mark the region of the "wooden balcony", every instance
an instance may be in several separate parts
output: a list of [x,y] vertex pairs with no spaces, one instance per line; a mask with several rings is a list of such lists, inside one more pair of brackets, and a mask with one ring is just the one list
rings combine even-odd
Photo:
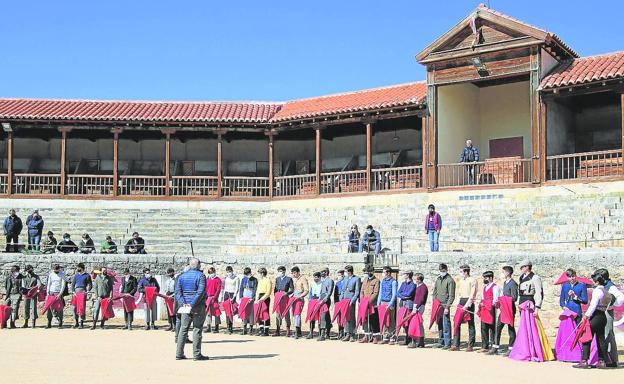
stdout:
[[568,154],[553,156],[548,156],[546,162],[546,180],[550,181],[584,179],[594,179],[620,177],[624,176],[624,166],[621,148],[616,150],[612,150],[578,153]]

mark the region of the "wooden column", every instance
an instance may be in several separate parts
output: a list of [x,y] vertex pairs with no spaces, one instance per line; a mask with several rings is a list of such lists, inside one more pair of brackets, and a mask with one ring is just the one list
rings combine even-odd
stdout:
[[66,177],[66,161],[67,139],[67,135],[72,129],[68,127],[62,127],[58,129],[61,133],[61,137],[60,160],[60,193],[62,196],[65,195]]
[[223,131],[217,131],[217,198],[220,198],[222,195],[222,137],[224,133]]
[[531,139],[531,155],[532,163],[531,182],[534,184],[540,184],[541,180],[542,169],[541,165],[544,156],[540,152],[540,138],[541,134],[540,119],[540,111],[539,93],[538,89],[539,85],[539,54],[536,48],[531,48],[530,67],[530,117]]
[[170,195],[170,180],[171,176],[170,171],[170,156],[171,152],[170,147],[170,143],[171,135],[176,131],[172,129],[163,129],[162,132],[165,136],[165,173],[165,195],[168,196]]
[[10,196],[13,192],[13,131],[8,131],[7,134],[7,192]]
[[270,199],[274,198],[273,197],[274,176],[273,172],[274,150],[274,137],[275,133],[272,131],[266,131],[265,134],[269,137],[268,150],[268,155],[269,171],[268,169],[269,185],[268,183],[269,189],[268,194]]
[[540,156],[539,160],[540,166],[540,178],[541,182],[546,182],[547,148],[547,105],[545,101],[541,100],[539,104],[539,121],[540,129],[539,142],[540,146],[539,151]]
[[622,140],[621,147],[622,145],[623,157],[624,155],[624,93],[622,93],[621,96],[621,126]]
[[315,151],[315,156],[316,188],[316,194],[320,196],[321,188],[321,168],[322,164],[321,157],[321,128],[315,128],[315,138],[316,142]]
[[428,161],[428,152],[429,154],[427,143],[427,139],[428,135],[426,134],[428,127],[428,122],[427,117],[423,116],[421,119],[421,149],[422,153],[421,168],[421,180],[420,187],[426,188],[428,184],[427,185],[428,175],[428,169],[427,165]]
[[[437,110],[438,100],[438,90],[436,85],[428,85],[427,99],[428,101],[428,108],[427,125],[425,135],[425,144],[427,148],[427,161],[426,165],[428,178],[426,184],[426,188],[431,191],[437,187],[437,150],[438,124],[438,114]],[[428,77],[434,76],[429,73],[428,72]]]
[[367,191],[370,192],[372,188],[372,122],[367,122],[366,125],[366,171],[367,187]]
[[119,183],[118,164],[119,153],[118,149],[119,139],[119,135],[123,129],[120,128],[114,128],[110,131],[113,133],[113,193],[114,197],[118,196]]

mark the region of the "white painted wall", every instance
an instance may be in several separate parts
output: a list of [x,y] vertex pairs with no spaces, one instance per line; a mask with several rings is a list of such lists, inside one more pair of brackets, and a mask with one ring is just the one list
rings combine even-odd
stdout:
[[442,164],[449,163],[458,163],[460,153],[465,144],[465,140],[469,138],[480,147],[479,120],[479,88],[469,83],[463,84],[443,86],[438,89],[438,163]]

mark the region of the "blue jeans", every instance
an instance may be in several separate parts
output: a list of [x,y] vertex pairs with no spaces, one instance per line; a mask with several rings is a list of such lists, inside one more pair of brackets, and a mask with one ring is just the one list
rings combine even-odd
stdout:
[[[374,247],[374,252],[377,256],[380,253],[381,249],[381,244],[379,241],[377,242],[369,244],[371,245],[369,246]],[[371,252],[371,250],[362,240],[359,244],[359,251],[360,253],[364,251],[365,246],[366,247],[368,252]]]
[[441,319],[437,324],[439,332],[439,345],[450,347],[451,343],[451,328],[450,313],[448,314],[443,314]]
[[41,239],[41,235],[39,234],[34,234],[28,233],[28,249],[37,251],[41,248],[39,246]]
[[439,232],[438,232],[434,230],[429,230],[428,235],[430,246],[430,251],[433,252],[438,252],[439,250],[439,241],[438,243],[439,237]]

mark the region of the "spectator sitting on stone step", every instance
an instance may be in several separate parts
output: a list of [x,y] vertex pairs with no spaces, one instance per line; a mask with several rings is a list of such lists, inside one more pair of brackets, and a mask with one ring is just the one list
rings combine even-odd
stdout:
[[57,248],[58,251],[64,253],[74,253],[78,251],[78,247],[71,239],[69,234],[65,233],[63,236],[63,240],[62,241],[58,243]]
[[95,248],[93,240],[91,239],[89,234],[88,233],[84,233],[81,240],[80,245],[80,253],[89,254],[89,253],[93,253],[95,252]]
[[349,253],[353,253],[357,252],[359,248],[359,244],[361,235],[358,229],[357,225],[353,224],[351,228],[351,230],[348,235],[348,251]]
[[144,248],[145,244],[144,240],[140,237],[138,232],[134,232],[131,239],[129,239],[125,246],[124,253],[127,254],[144,254],[146,253]]
[[45,254],[48,254],[55,253],[56,248],[58,243],[52,231],[48,231],[47,233],[47,237],[46,238],[42,240],[41,247],[41,252]]
[[100,253],[111,254],[116,254],[117,252],[117,246],[115,242],[113,241],[111,236],[109,235],[110,236],[106,236],[106,240],[101,244],[101,249]]
[[379,254],[381,250],[381,237],[378,231],[374,230],[372,225],[368,225],[364,234],[359,244],[359,251],[360,253],[364,251],[369,252],[374,252],[375,254]]

